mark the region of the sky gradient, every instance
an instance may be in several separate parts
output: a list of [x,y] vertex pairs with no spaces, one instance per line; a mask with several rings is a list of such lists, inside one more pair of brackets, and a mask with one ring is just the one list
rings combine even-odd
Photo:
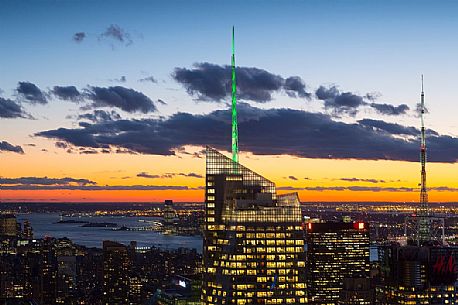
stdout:
[[179,1],[155,2],[147,1],[6,1],[0,2],[0,72],[0,201],[164,201],[204,201],[205,157],[201,151],[207,143],[230,156],[230,87],[231,26],[236,28],[236,60],[238,77],[240,162],[276,183],[280,192],[298,191],[301,201],[418,201],[420,175],[419,152],[419,120],[415,108],[420,99],[420,75],[425,74],[426,115],[430,201],[458,201],[458,124],[456,120],[455,81],[458,68],[458,41],[454,39],[458,21],[455,16],[458,3],[451,1],[254,1],[249,2]]

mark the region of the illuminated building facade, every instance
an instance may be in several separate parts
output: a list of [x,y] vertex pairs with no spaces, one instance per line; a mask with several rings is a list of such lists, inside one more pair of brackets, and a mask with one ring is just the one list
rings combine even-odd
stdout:
[[129,272],[131,265],[128,248],[127,246],[111,241],[103,241],[103,286],[104,304],[109,305],[124,305],[129,304]]
[[344,281],[349,281],[351,285],[351,279],[369,279],[370,265],[369,249],[370,245],[369,234],[369,225],[365,222],[333,222],[311,223],[307,223],[307,254],[308,252],[307,280],[310,304],[316,304],[337,305],[345,297],[356,302],[348,304],[373,304],[370,294],[358,293],[359,297],[350,297],[348,287],[344,292]]
[[11,237],[17,237],[18,233],[18,224],[15,216],[10,214],[2,214],[4,215],[0,215],[0,236]]
[[211,148],[206,149],[206,195],[203,263],[203,283],[201,300],[203,304],[307,304],[305,275],[306,267],[304,245],[304,231],[301,225],[301,210],[297,194],[277,195],[275,184]]
[[381,284],[377,286],[377,304],[382,305],[388,305],[409,304],[413,305],[422,304],[458,304],[458,293],[457,271],[458,247],[432,246],[402,246],[395,244],[393,245],[384,246],[379,249],[381,261],[382,280]]

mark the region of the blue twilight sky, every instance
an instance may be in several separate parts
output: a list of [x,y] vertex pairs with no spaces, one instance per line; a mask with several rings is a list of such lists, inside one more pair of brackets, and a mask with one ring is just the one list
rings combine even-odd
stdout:
[[[458,126],[452,109],[456,109],[455,92],[458,67],[458,42],[456,38],[458,2],[454,1],[163,1],[16,1],[1,0],[0,5],[0,85],[3,97],[13,98],[18,81],[30,81],[43,90],[59,85],[74,85],[80,89],[88,85],[107,86],[119,85],[115,80],[125,75],[127,81],[120,85],[141,91],[153,100],[161,99],[169,103],[151,116],[168,115],[181,111],[193,113],[207,113],[214,109],[224,108],[223,104],[198,102],[171,78],[171,74],[176,67],[191,68],[194,62],[207,62],[224,65],[230,63],[230,32],[233,24],[236,28],[236,65],[261,68],[284,77],[299,75],[312,91],[323,84],[337,84],[342,91],[351,91],[362,95],[371,92],[381,93],[380,102],[398,105],[406,102],[412,109],[418,100],[420,74],[425,73],[427,100],[430,112],[427,124],[443,134],[458,135]],[[80,112],[78,105],[65,102],[53,101],[46,105],[26,106],[31,115],[45,119],[24,125],[24,120],[9,121],[5,129],[23,138],[40,129],[54,128],[76,124],[65,117]],[[288,107],[312,111],[316,106],[313,102],[286,99],[282,96],[275,96],[274,100],[258,107]],[[105,39],[100,42],[99,36],[111,24],[118,25],[130,35],[132,43],[128,45]],[[419,124],[414,116],[384,118],[409,125]],[[76,32],[83,32],[87,34],[83,42],[77,43],[71,39]],[[137,81],[149,75],[159,80],[157,84]],[[2,138],[13,140],[10,133]]]

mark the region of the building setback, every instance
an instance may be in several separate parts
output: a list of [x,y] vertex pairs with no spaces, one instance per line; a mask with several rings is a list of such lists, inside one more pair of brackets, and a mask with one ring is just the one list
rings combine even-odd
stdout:
[[204,232],[202,304],[307,304],[305,275],[306,268],[301,210],[297,194],[277,195],[275,184],[211,148],[206,149],[206,196]]

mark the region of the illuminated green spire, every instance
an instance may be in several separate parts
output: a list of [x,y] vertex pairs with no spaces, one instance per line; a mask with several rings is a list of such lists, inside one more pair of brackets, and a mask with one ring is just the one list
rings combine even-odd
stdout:
[[238,163],[238,129],[237,115],[237,111],[236,86],[236,74],[235,57],[234,30],[233,26],[232,33],[232,56],[231,60],[232,74],[232,160]]

